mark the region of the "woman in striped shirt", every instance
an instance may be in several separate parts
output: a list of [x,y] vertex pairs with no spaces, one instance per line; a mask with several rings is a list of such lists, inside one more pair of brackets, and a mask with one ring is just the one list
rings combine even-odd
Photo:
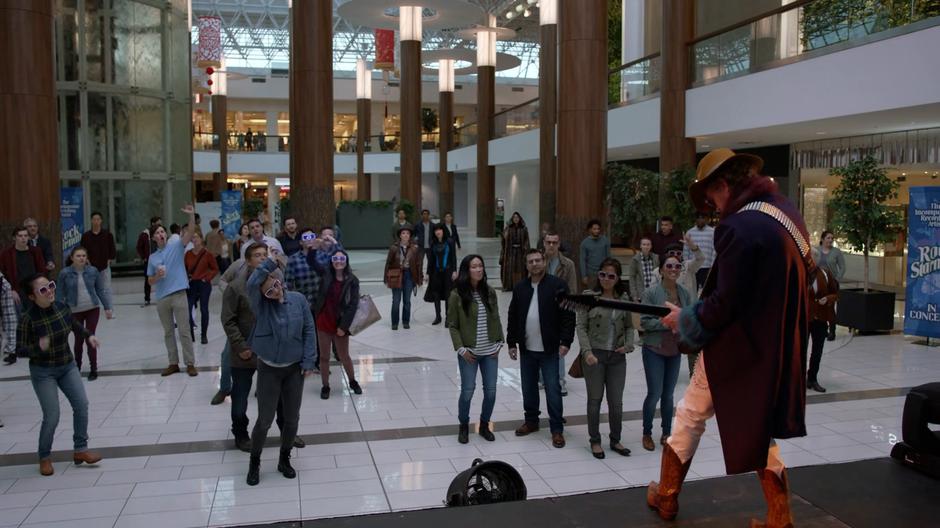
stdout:
[[489,423],[495,403],[498,368],[498,354],[505,339],[499,317],[496,291],[488,285],[484,261],[480,255],[469,255],[461,261],[454,289],[450,294],[447,304],[447,323],[454,347],[458,355],[458,364],[461,380],[461,388],[458,404],[458,417],[459,423],[458,442],[468,444],[470,405],[475,388],[477,368],[479,367],[483,383],[484,396],[478,433],[487,441],[494,441],[495,437]]

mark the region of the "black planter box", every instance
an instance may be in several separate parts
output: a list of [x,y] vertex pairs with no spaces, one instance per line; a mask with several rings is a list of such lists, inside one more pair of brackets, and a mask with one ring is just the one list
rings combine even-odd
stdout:
[[348,249],[386,249],[392,244],[392,236],[391,232],[394,216],[393,206],[389,203],[379,203],[373,202],[368,205],[340,202],[337,214],[338,223],[343,232],[343,246]]
[[894,326],[895,292],[889,292],[870,290],[866,293],[861,289],[842,289],[839,293],[836,320],[837,324],[858,330],[862,332],[887,331],[893,330]]

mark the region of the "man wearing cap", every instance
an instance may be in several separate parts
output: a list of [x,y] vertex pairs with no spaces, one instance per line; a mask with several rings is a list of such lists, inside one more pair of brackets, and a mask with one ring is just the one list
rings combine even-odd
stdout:
[[681,308],[667,303],[672,311],[662,322],[679,335],[681,344],[688,349],[702,351],[693,378],[677,408],[672,432],[663,451],[660,481],[649,484],[647,502],[663,519],[672,520],[678,512],[678,495],[707,422],[713,415],[717,417],[727,474],[757,471],[768,504],[767,527],[792,526],[787,475],[774,439],[805,436],[805,354],[807,349],[809,317],[808,278],[812,261],[808,254],[808,232],[798,210],[779,193],[772,179],[758,174],[764,164],[760,158],[717,148],[702,159],[689,193],[698,210],[717,212],[721,220],[715,232],[715,261],[698,302]]

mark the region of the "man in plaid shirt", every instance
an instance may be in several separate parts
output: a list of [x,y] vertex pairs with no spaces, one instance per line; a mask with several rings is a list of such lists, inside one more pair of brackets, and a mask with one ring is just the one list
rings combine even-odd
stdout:
[[[291,255],[288,259],[284,276],[286,285],[288,290],[298,292],[304,295],[310,305],[312,313],[316,297],[319,291],[321,280],[320,274],[308,261],[308,254],[315,251],[316,238],[315,231],[311,228],[306,228],[301,231],[301,250]],[[319,359],[317,356],[314,361],[314,369],[316,372]]]
[[[2,336],[3,341],[2,350],[4,356],[11,356],[15,357],[16,349],[16,338],[18,317],[12,292],[12,287],[1,272],[0,275],[0,318],[3,335]],[[0,428],[4,425],[0,420]]]

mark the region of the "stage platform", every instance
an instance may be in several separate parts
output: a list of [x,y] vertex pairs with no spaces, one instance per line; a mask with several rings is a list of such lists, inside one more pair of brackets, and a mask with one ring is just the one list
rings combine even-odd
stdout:
[[[766,506],[755,474],[749,474],[687,482],[681,495],[679,517],[673,522],[661,521],[645,504],[645,487],[465,508],[443,508],[266,525],[279,527],[348,528],[459,528],[536,527],[545,528],[590,527],[741,527],[748,526],[751,518],[763,518]],[[901,466],[888,458],[847,463],[802,467],[789,470],[792,492],[791,503],[796,527],[892,527],[915,528],[940,526],[940,481]]]

